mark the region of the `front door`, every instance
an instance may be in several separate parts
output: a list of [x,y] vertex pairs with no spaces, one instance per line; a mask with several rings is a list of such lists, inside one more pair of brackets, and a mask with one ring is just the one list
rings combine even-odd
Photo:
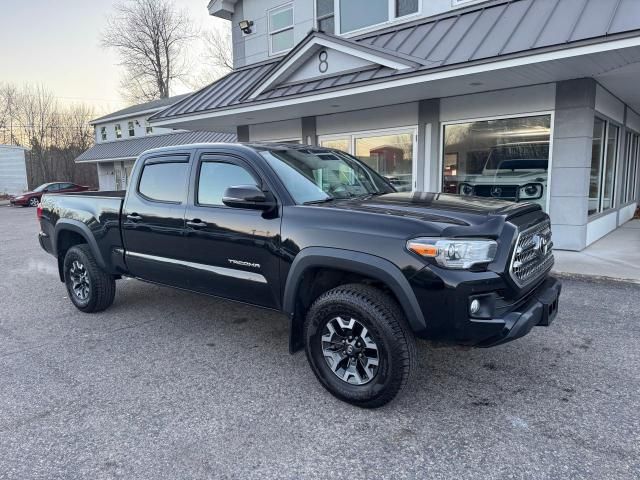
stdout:
[[136,277],[168,285],[187,288],[187,272],[183,264],[184,257],[183,244],[185,229],[185,212],[188,194],[188,182],[190,171],[190,155],[186,153],[155,156],[148,157],[137,164],[134,176],[137,180],[137,184],[130,184],[122,214],[122,228],[128,269]]
[[187,206],[184,245],[187,265],[190,269],[190,288],[197,291],[262,306],[275,308],[279,306],[280,292],[278,251],[279,247],[281,218],[277,214],[247,209],[226,207],[221,200],[227,187],[252,184],[267,190],[267,186],[255,169],[239,158],[213,153],[202,153],[194,166],[191,183],[194,187]]

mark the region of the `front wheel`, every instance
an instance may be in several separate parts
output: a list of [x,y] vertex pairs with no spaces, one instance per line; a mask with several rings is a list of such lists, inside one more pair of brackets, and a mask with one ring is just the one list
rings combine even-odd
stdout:
[[82,244],[71,248],[67,251],[64,261],[64,277],[67,290],[72,303],[80,310],[86,313],[92,313],[104,310],[113,303],[115,296],[115,280],[113,276],[106,273],[98,266],[88,245]]
[[407,384],[416,365],[416,349],[415,340],[406,323],[404,316],[394,299],[377,288],[359,284],[350,284],[337,287],[320,296],[309,309],[305,324],[306,355],[314,373],[323,386],[337,398],[360,407],[373,408],[379,407],[391,401]]
[[33,197],[29,199],[28,205],[31,207],[37,207],[39,203],[39,199],[35,197]]

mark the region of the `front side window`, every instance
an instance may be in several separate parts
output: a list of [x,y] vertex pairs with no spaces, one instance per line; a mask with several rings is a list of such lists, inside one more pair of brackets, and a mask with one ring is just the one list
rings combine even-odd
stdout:
[[223,206],[222,198],[226,189],[233,186],[250,185],[258,185],[254,177],[244,168],[238,165],[224,162],[205,161],[201,164],[198,184],[197,201],[199,205]]
[[185,161],[180,162],[173,162],[153,163],[145,165],[140,179],[138,190],[143,196],[151,200],[167,202],[179,203],[184,201],[186,197],[186,182],[189,164]]
[[392,187],[375,173],[352,157],[342,152],[313,148],[301,150],[287,149],[263,151],[261,154],[275,171],[295,201],[300,204],[312,202],[320,202],[338,198],[348,198],[389,193],[395,191]]
[[129,121],[128,124],[128,133],[130,137],[131,137],[135,136],[135,130],[134,123],[133,121]]
[[100,130],[101,134],[101,137],[102,141],[106,141],[107,139],[107,134],[106,127],[102,126]]
[[529,117],[476,121],[464,123],[445,125],[443,135],[443,192],[486,197],[511,201],[536,202],[546,209],[546,198],[548,181],[549,149],[551,134],[551,115]]
[[294,42],[294,31],[293,27],[294,18],[293,5],[289,4],[269,11],[268,16],[270,52],[273,55],[285,52],[293,48]]
[[115,135],[117,139],[123,138],[122,137],[122,132],[120,124],[116,124],[114,127]]

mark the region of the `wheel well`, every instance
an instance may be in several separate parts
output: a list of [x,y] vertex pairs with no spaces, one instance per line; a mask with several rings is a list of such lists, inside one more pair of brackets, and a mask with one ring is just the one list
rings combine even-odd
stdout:
[[292,319],[291,330],[290,349],[292,353],[303,348],[302,328],[306,312],[316,299],[326,292],[338,286],[347,284],[358,283],[374,286],[384,292],[400,304],[394,292],[383,282],[375,278],[346,270],[324,267],[313,267],[305,270],[296,291],[294,313]]
[[64,259],[68,250],[73,246],[87,243],[86,239],[79,233],[69,230],[63,230],[58,234],[56,245],[58,265],[60,280],[64,282],[64,273],[63,269],[64,263]]

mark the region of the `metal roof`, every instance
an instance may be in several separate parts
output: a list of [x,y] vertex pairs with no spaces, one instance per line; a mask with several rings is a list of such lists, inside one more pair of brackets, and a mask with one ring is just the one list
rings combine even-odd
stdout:
[[158,135],[152,135],[130,139],[99,143],[95,145],[77,157],[75,161],[79,163],[105,160],[120,160],[137,158],[143,152],[154,148],[197,143],[236,142],[237,138],[235,134],[213,132],[196,131],[192,132],[181,132]]
[[[220,80],[153,116],[154,121],[257,102],[263,102],[291,96],[310,95],[323,90],[344,88],[376,81],[385,77],[395,77],[438,68],[478,61],[485,61],[507,55],[526,55],[538,49],[564,49],[579,41],[602,41],[613,35],[640,30],[640,0],[496,0],[465,9],[380,30],[349,39],[340,38],[317,32],[313,32],[287,55],[277,62],[266,63],[237,70]],[[278,64],[286,62],[302,44],[319,35],[334,38],[341,43],[350,42],[355,46],[365,45],[389,53],[395,53],[401,60],[413,59],[419,67],[397,71],[387,68],[373,68],[290,84],[277,86],[260,94],[255,100],[249,101],[247,97]]]
[[118,118],[134,115],[134,114],[153,110],[158,110],[171,105],[189,96],[191,94],[183,94],[166,98],[154,100],[149,102],[144,103],[131,106],[125,108],[98,118],[91,121],[90,124],[95,124],[100,123]]

